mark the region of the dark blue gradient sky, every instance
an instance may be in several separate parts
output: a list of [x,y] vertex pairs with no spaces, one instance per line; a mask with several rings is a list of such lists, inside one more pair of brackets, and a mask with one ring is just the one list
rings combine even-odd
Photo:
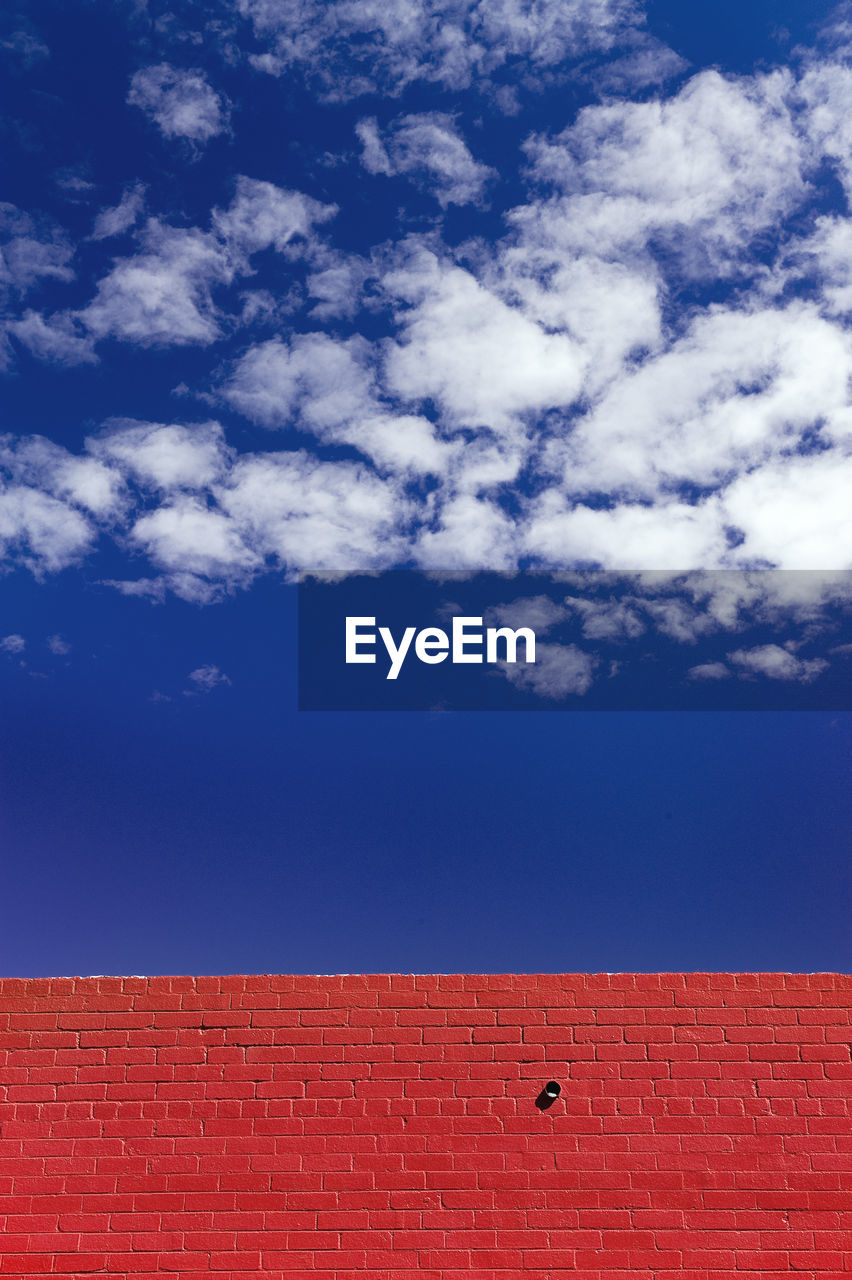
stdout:
[[[412,713],[296,713],[293,590],[270,583],[206,610],[176,600],[157,608],[72,581],[37,585],[22,578],[3,587],[16,630],[35,636],[62,632],[73,646],[68,657],[38,654],[41,679],[7,661],[3,669],[0,780],[4,918],[0,967],[6,974],[223,972],[849,969],[852,716],[809,713]],[[183,696],[188,672],[203,661],[217,664],[233,680],[206,695]],[[154,688],[173,701],[150,701]]]

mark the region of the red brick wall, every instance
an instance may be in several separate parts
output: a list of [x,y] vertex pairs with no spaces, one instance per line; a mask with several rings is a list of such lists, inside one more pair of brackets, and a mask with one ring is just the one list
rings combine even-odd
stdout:
[[[164,1273],[177,1276],[433,1277],[688,1277],[852,1274],[851,978],[834,975],[662,975],[246,977],[0,981],[0,1273],[12,1276]],[[562,1083],[562,1096],[546,1111],[534,1101],[549,1078]]]

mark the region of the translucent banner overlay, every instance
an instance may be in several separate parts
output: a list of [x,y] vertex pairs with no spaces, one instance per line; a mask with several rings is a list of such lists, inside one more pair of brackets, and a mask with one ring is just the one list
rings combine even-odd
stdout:
[[680,572],[459,572],[305,573],[299,583],[299,708],[304,711],[653,710],[852,710],[852,573],[803,570],[717,570]]

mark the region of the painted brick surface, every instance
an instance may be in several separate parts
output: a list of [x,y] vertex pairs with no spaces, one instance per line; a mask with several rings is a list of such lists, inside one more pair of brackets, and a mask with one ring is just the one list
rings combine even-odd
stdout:
[[[0,1274],[16,1276],[141,1275],[249,1277],[515,1277],[708,1277],[848,1276],[852,1273],[852,978],[843,975],[643,975],[226,977],[2,980],[0,993]],[[563,1085],[556,1104],[542,1111],[534,1100],[551,1077]]]

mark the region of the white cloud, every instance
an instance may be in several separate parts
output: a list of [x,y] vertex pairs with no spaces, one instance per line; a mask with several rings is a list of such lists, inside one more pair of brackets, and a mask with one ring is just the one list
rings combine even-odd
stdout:
[[95,188],[95,184],[86,175],[89,170],[83,162],[79,164],[63,167],[54,172],[53,179],[57,187],[62,191],[64,198],[74,203],[78,203],[84,200]]
[[816,219],[813,232],[809,235],[795,238],[791,241],[781,262],[767,282],[767,293],[781,292],[790,284],[797,285],[804,281],[818,285],[818,305],[823,314],[833,317],[847,318],[852,311],[852,222],[848,217],[823,216]]
[[[110,587],[129,597],[147,600],[155,604],[162,604],[167,597],[172,579],[164,575],[154,578],[142,578],[125,580],[117,579],[103,579],[101,584]],[[212,593],[208,593],[208,601],[213,598]]]
[[292,422],[298,410],[302,427],[323,436],[354,418],[375,413],[374,380],[368,366],[370,352],[368,344],[361,337],[339,342],[322,332],[295,336],[287,343],[277,338],[250,348],[239,361],[223,390],[224,398],[242,414],[266,427],[282,427]]
[[847,199],[852,198],[852,68],[839,62],[823,61],[811,67],[803,76],[800,87],[800,95],[807,109],[804,118],[809,139],[817,154],[828,158],[834,165],[846,192]]
[[555,701],[560,701],[572,696],[582,696],[591,688],[598,659],[572,644],[563,645],[548,642],[536,645],[536,664],[501,664],[501,672],[516,686]]
[[577,423],[576,430],[551,449],[548,461],[564,470],[565,481],[578,494],[586,490],[649,497],[683,483],[715,487],[734,474],[773,460],[798,446],[807,431],[821,425],[826,438],[852,433],[847,387],[852,376],[852,340],[841,328],[819,317],[813,307],[795,303],[786,309],[754,311],[711,309],[699,316],[690,330],[664,352],[617,379],[596,406]]
[[26,647],[26,640],[20,634],[10,634],[0,640],[0,650],[11,655],[17,655],[23,652]]
[[123,480],[120,474],[94,457],[74,454],[54,442],[39,436],[17,438],[9,435],[0,437],[0,473],[14,484],[40,491],[82,510],[86,515],[104,519],[119,516],[124,506]]
[[215,422],[189,426],[129,422],[113,424],[86,443],[86,452],[77,455],[41,438],[0,439],[0,549],[9,563],[22,563],[39,574],[65,568],[92,551],[99,533],[109,534],[126,552],[144,555],[159,577],[110,582],[125,593],[161,599],[165,588],[201,603],[248,582],[266,568],[289,572],[303,565],[326,568],[392,565],[403,552],[407,540],[401,529],[414,514],[401,483],[383,479],[363,463],[322,463],[303,451],[235,455]]
[[[53,313],[18,301],[28,288],[71,281],[71,242],[59,229],[4,206],[1,276],[11,311],[7,331],[39,357],[59,363],[93,362],[97,343],[111,339],[147,347],[210,346],[244,324],[275,325],[271,339],[224,355],[192,391],[270,430],[303,433],[299,451],[285,434],[266,452],[237,452],[218,425],[112,421],[77,454],[34,440],[2,445],[4,545],[40,569],[72,562],[108,532],[162,575],[121,589],[156,592],[160,581],[196,600],[246,582],[266,568],[383,566],[402,559],[435,568],[584,565],[672,571],[700,566],[852,567],[848,496],[852,482],[852,338],[852,223],[826,178],[825,159],[852,192],[852,70],[812,56],[801,70],[737,77],[703,71],[674,93],[592,105],[528,142],[527,198],[510,212],[503,240],[470,238],[453,251],[434,228],[354,255],[322,243],[336,206],[247,176],[200,227],[151,218],[136,230],[145,192],[138,184],[96,217],[92,240],[132,231],[133,250],[112,261],[87,304]],[[384,2],[241,0],[266,47],[269,70],[309,69],[332,97],[399,89],[420,79],[453,89],[475,82],[490,94],[526,76],[563,73],[577,52],[617,48],[627,84],[641,62],[667,59],[638,38],[634,6],[601,0],[388,0]],[[359,125],[364,164],[375,174],[403,175],[433,191],[442,205],[481,201],[489,171],[474,159],[449,112],[423,112]],[[719,588],[702,610],[661,598],[607,610],[571,604],[587,637],[628,638],[651,623],[684,640],[737,617],[744,600]],[[147,67],[132,89],[166,132],[201,143],[227,124],[217,94],[192,74]],[[308,295],[315,304],[310,321],[295,313]]]
[[297,287],[282,296],[265,289],[248,289],[239,296],[242,306],[239,317],[239,325],[246,327],[273,327],[277,329],[288,325],[291,315],[301,306],[301,295]]
[[221,426],[216,421],[187,426],[125,421],[110,424],[105,432],[86,443],[94,456],[108,466],[119,469],[146,487],[164,491],[209,489],[227,468],[232,452],[227,446]]
[[191,672],[188,677],[195,687],[195,692],[209,693],[216,687],[220,685],[231,685],[231,680],[216,666],[211,664],[202,666]]
[[614,641],[635,639],[647,630],[658,631],[677,642],[691,644],[720,631],[739,632],[756,625],[778,631],[786,625],[797,627],[801,634],[814,636],[827,626],[831,609],[841,605],[848,611],[852,605],[852,576],[849,572],[731,569],[678,572],[671,571],[554,573],[546,575],[553,581],[583,588],[586,597],[565,596],[565,605],[582,618],[583,636]]
[[432,112],[404,116],[393,122],[382,135],[374,118],[363,119],[355,129],[363,145],[362,163],[369,172],[388,176],[407,175],[419,187],[432,193],[444,209],[451,204],[461,205],[481,203],[486,183],[497,174],[494,170],[476,161],[459,133],[451,115]]
[[603,601],[567,596],[564,603],[582,619],[582,630],[585,638],[613,641],[634,639],[645,632],[646,624],[631,600],[623,601],[607,600]]
[[546,634],[568,616],[568,611],[563,604],[559,603],[544,595],[521,597],[506,604],[496,606],[489,610],[486,620],[488,625],[509,626],[515,629],[524,626],[532,628],[537,636]]
[[372,461],[379,469],[421,475],[433,474],[443,476],[462,459],[463,447],[461,442],[442,440],[431,422],[424,417],[408,414],[380,413],[364,418],[340,433],[340,439],[352,445]]
[[723,495],[723,506],[728,522],[742,530],[745,541],[736,549],[739,563],[764,563],[787,569],[846,569],[852,567],[852,524],[849,517],[849,496],[852,491],[852,454],[847,447],[809,456],[785,459],[743,475],[732,482]]
[[208,234],[198,230],[171,227],[152,219],[147,225],[142,236],[143,252],[117,262],[107,277],[100,282],[95,298],[78,314],[80,321],[98,341],[110,336],[141,345],[166,345],[207,344],[219,337],[220,329],[212,295],[213,285],[229,283],[233,276],[233,268],[221,244]]
[[658,631],[678,643],[695,644],[702,635],[716,630],[718,624],[711,615],[696,607],[691,602],[675,598],[643,601],[644,608]]
[[523,532],[523,548],[543,567],[558,567],[574,564],[629,570],[639,567],[668,570],[683,566],[711,566],[723,562],[726,546],[723,527],[714,503],[706,502],[694,505],[684,502],[664,501],[652,506],[627,504],[606,508],[572,506],[562,491],[553,488],[531,503]]
[[14,363],[14,350],[9,334],[44,356],[62,362],[76,362],[91,359],[85,343],[79,344],[70,326],[45,324],[31,308],[21,314],[22,300],[32,291],[50,282],[68,283],[75,278],[70,264],[74,254],[73,246],[63,231],[49,219],[38,219],[9,203],[0,203],[0,370],[8,368]]
[[226,582],[246,582],[262,564],[262,558],[244,542],[237,524],[220,510],[213,509],[196,497],[181,496],[138,517],[129,534],[129,542],[145,552],[154,565],[166,571]]
[[804,199],[811,153],[792,121],[793,81],[788,72],[734,80],[709,70],[693,77],[675,97],[647,102],[622,102],[582,109],[573,125],[554,138],[537,137],[528,144],[536,178],[562,194],[547,211],[562,222],[563,240],[578,249],[613,258],[643,251],[654,236],[687,274],[714,275],[737,269],[743,251],[759,231],[774,225]]
[[27,70],[50,56],[49,48],[33,31],[19,28],[0,41],[0,48],[13,56]]
[[33,354],[40,359],[57,364],[77,365],[97,362],[93,338],[83,330],[74,317],[64,312],[46,317],[32,309],[27,309],[19,320],[12,320],[7,327],[9,332]]
[[222,390],[223,399],[245,416],[269,429],[291,425],[324,441],[351,444],[380,466],[395,470],[444,473],[458,448],[439,439],[430,421],[414,415],[389,413],[377,397],[372,348],[362,339],[336,340],[321,332],[294,336],[287,344],[276,338],[248,349],[238,362]]
[[724,663],[718,662],[711,662],[694,666],[688,669],[687,675],[694,680],[714,682],[730,678],[731,673]]
[[600,94],[626,96],[651,86],[660,86],[687,70],[689,64],[673,50],[652,36],[646,35],[636,40],[634,46],[622,56],[606,60],[594,69],[589,78]]
[[449,426],[486,427],[498,432],[510,429],[520,415],[558,405],[569,406],[579,394],[585,362],[580,346],[564,334],[550,334],[523,313],[483,287],[469,271],[439,262],[433,254],[419,252],[411,262],[384,276],[384,288],[411,307],[400,311],[404,339],[389,345],[384,376],[389,390],[407,402],[430,398],[439,404]]
[[360,311],[364,284],[371,272],[370,264],[358,255],[319,250],[316,255],[318,269],[308,277],[308,287],[311,297],[318,300],[311,310],[311,317],[318,321],[340,317],[351,319]]
[[471,17],[475,33],[500,57],[522,57],[539,66],[552,66],[581,51],[610,48],[621,40],[639,18],[641,10],[632,0],[573,0],[546,0],[542,3],[531,3],[527,0],[481,0],[472,7]]
[[47,638],[46,644],[51,653],[57,656],[66,656],[71,650],[70,644],[66,641],[59,634],[55,634]]
[[145,186],[140,182],[124,190],[119,205],[101,210],[96,217],[91,239],[97,241],[123,234],[135,225],[144,207],[145,195]]
[[203,71],[196,69],[180,69],[164,63],[139,69],[133,76],[127,99],[128,103],[141,109],[152,119],[166,138],[184,138],[196,143],[205,143],[228,128],[228,110],[226,102],[210,85]]
[[25,293],[42,279],[73,280],[74,273],[69,264],[73,254],[73,248],[64,233],[54,224],[46,220],[38,221],[12,204],[0,202],[0,287],[8,288],[17,293]]
[[740,667],[743,672],[752,675],[762,675],[771,679],[809,683],[816,679],[830,665],[825,659],[800,659],[777,644],[767,644],[749,649],[740,649],[728,654],[728,660]]
[[323,223],[334,217],[337,211],[336,206],[322,203],[296,191],[282,189],[269,182],[238,176],[235,195],[227,210],[213,210],[212,229],[231,251],[248,255],[272,247],[278,252],[286,252],[293,241],[306,241],[312,236],[314,225]]
[[236,0],[239,12],[251,20],[257,36],[268,43],[268,51],[250,59],[258,69],[278,76],[300,68],[317,81],[326,99],[344,100],[375,92],[396,96],[411,82],[426,81],[452,89],[490,87],[493,77],[514,69],[521,80],[537,72],[540,77],[589,52],[609,49],[619,41],[636,42],[639,11],[633,0],[381,0],[304,0],[295,6],[283,0]]
[[243,456],[234,465],[227,484],[218,493],[221,506],[258,551],[288,569],[389,567],[398,561],[406,543],[402,531],[411,514],[404,494],[396,485],[382,480],[362,464],[321,462],[304,451]]
[[[144,556],[159,576],[112,583],[125,592],[160,599],[165,589],[202,602],[244,585],[267,570],[385,568],[408,560],[430,569],[514,569],[523,556],[557,571],[567,564],[598,564],[628,569],[629,591],[617,601],[568,595],[552,606],[549,624],[573,614],[587,639],[626,642],[651,629],[686,644],[720,630],[739,631],[749,620],[771,627],[794,621],[806,635],[824,625],[828,605],[852,601],[852,583],[844,572],[766,574],[760,571],[703,575],[673,571],[672,566],[724,562],[732,495],[743,501],[747,541],[727,554],[728,563],[768,561],[753,550],[763,521],[777,550],[783,537],[811,564],[818,553],[842,566],[852,563],[852,549],[843,541],[851,478],[824,455],[794,460],[811,480],[810,508],[789,522],[789,481],[778,483],[777,510],[737,490],[767,479],[768,469],[759,469],[710,501],[599,508],[569,505],[558,489],[546,492],[513,517],[469,480],[476,475],[475,450],[436,439],[427,420],[404,421],[388,416],[345,421],[341,427],[374,462],[322,461],[305,450],[239,454],[227,444],[220,425],[112,422],[77,455],[44,438],[0,438],[0,544],[9,563],[23,563],[39,573],[56,571],[92,553],[98,535],[110,536],[123,550]],[[423,494],[409,488],[410,478],[432,470],[439,482]],[[660,572],[634,572],[640,562]]]
[[93,344],[110,337],[144,347],[208,345],[220,338],[237,317],[224,315],[214,299],[214,291],[251,272],[250,255],[268,247],[292,257],[310,250],[314,226],[333,217],[336,210],[306,196],[242,176],[237,179],[235,195],[228,208],[211,212],[211,231],[173,226],[151,217],[138,234],[139,252],[119,259],[99,283],[92,301],[78,311],[58,313],[47,318],[30,311],[11,331],[37,355],[67,362],[93,361]]
[[500,296],[512,301],[526,317],[550,332],[563,332],[576,340],[583,359],[583,395],[593,400],[629,367],[632,356],[657,350],[662,342],[661,283],[655,269],[646,263],[639,265],[604,260],[590,251],[581,253],[562,242],[564,227],[560,219],[551,220],[546,207],[533,204],[510,215],[517,229],[512,241],[499,247],[496,261],[486,275],[487,284]]
[[421,520],[413,549],[418,566],[436,569],[473,569],[480,568],[507,569],[515,566],[518,558],[517,529],[514,523],[494,501],[469,494],[449,494],[441,504],[435,504],[436,514],[431,521]]
[[10,562],[16,560],[38,573],[58,571],[80,561],[94,546],[96,532],[84,515],[67,504],[35,489],[11,484],[0,492],[0,550]]

